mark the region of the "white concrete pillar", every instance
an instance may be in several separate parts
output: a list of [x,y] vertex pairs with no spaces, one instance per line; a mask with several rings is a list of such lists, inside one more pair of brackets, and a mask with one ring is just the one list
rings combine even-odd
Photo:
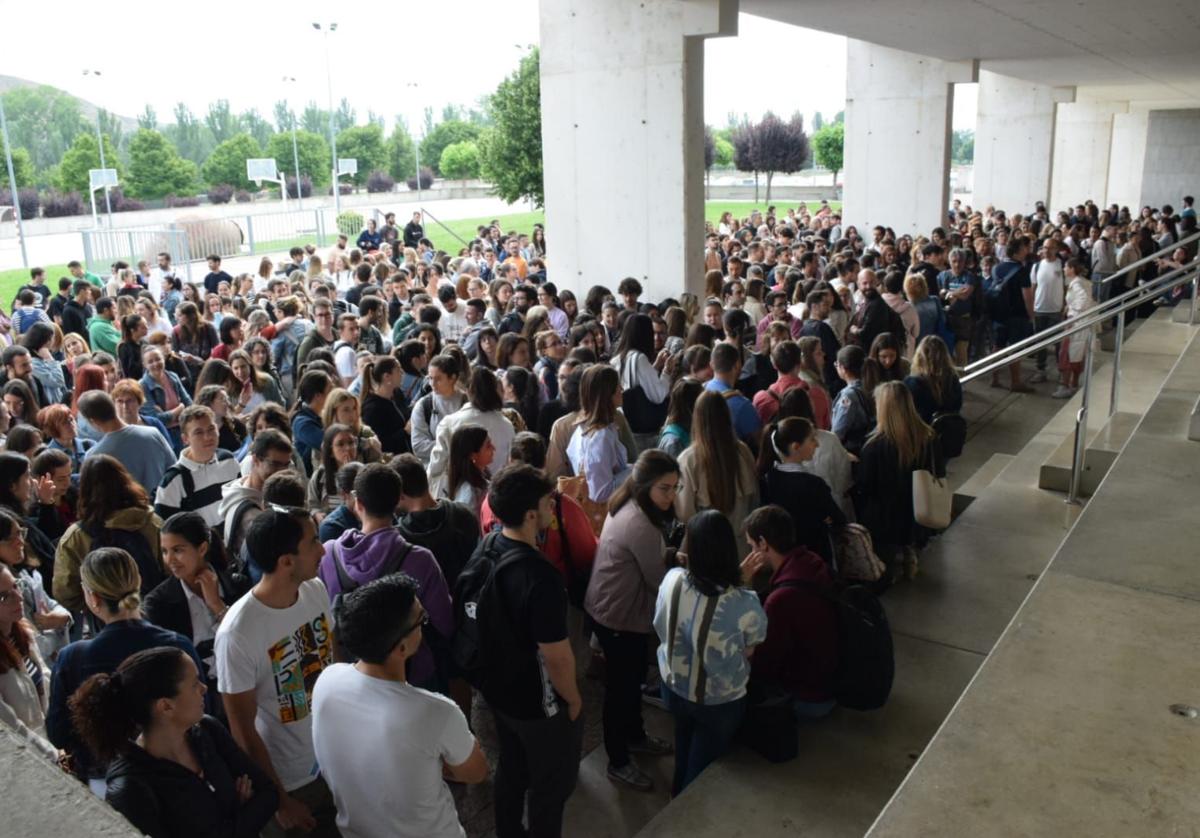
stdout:
[[1136,107],[1132,102],[1127,113],[1113,113],[1104,206],[1114,203],[1130,207],[1135,216],[1141,205],[1144,167],[1146,156],[1150,111],[1143,107]]
[[1139,206],[1148,205],[1158,207],[1170,203],[1178,212],[1182,207],[1182,196],[1200,194],[1200,109],[1192,108],[1149,110]]
[[1114,114],[1127,113],[1128,102],[1086,100],[1061,104],[1057,107],[1049,209],[1052,214],[1083,203],[1089,199],[1102,204],[1108,193],[1108,179]]
[[973,205],[978,208],[991,205],[1011,213],[1030,213],[1038,201],[1049,201],[1054,141],[1056,105],[1074,100],[1074,89],[1047,86],[981,69],[979,73],[977,116],[974,151],[974,182]]
[[737,0],[540,0],[542,125],[547,227],[552,242],[548,273],[559,286],[584,291],[595,283],[615,287],[625,275],[639,278],[650,300],[703,289],[703,38],[736,34]]
[[845,157],[844,221],[862,230],[878,223],[901,232],[924,232],[944,223],[949,203],[949,170],[953,98],[953,84],[975,82],[978,66],[976,61],[950,62],[884,47],[850,38],[847,47],[847,85]]

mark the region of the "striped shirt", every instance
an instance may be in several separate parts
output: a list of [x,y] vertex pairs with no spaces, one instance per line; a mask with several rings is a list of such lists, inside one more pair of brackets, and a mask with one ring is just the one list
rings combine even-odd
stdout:
[[208,463],[198,463],[183,455],[165,473],[155,496],[155,512],[164,520],[177,512],[192,511],[199,513],[210,527],[221,524],[219,509],[224,485],[240,478],[239,464],[232,453],[219,448]]

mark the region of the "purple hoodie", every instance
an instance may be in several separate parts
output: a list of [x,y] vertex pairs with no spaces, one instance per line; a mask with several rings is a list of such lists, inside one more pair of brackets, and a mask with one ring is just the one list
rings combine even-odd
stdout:
[[[342,590],[332,553],[333,544],[337,543],[340,557],[347,574],[361,585],[376,579],[388,558],[409,548],[409,544],[396,528],[388,527],[364,536],[358,529],[345,530],[337,539],[325,542],[325,553],[319,566],[319,576],[324,582],[332,601]],[[412,545],[399,570],[416,579],[419,587],[419,598],[433,625],[447,640],[453,636],[453,619],[451,598],[443,575],[432,553],[424,547]],[[426,684],[435,672],[433,656],[427,643],[423,643],[417,654],[409,663],[407,677],[410,682],[419,685]]]

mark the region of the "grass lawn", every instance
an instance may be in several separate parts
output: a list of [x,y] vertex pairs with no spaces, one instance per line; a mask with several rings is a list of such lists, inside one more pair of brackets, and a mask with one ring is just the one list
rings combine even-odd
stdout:
[[[478,227],[490,223],[492,217],[452,220],[439,224],[427,216],[426,233],[438,249],[455,254],[462,245],[459,240],[469,241],[476,236]],[[715,224],[723,212],[730,211],[738,218],[747,217],[754,208],[766,212],[766,202],[736,201],[706,201],[705,218]],[[17,289],[29,279],[28,269],[18,268],[0,272],[0,304],[6,311]],[[545,223],[544,211],[535,211],[498,216],[503,231],[530,232],[534,223]],[[303,245],[313,240],[310,236],[292,239],[258,243],[259,252],[284,253],[293,245]],[[46,264],[47,285],[56,290],[58,277],[67,275],[66,264]],[[801,203],[776,200],[772,202],[781,213]],[[820,202],[809,201],[810,209],[815,211]],[[830,202],[833,209],[841,209],[841,202]],[[552,245],[554,232],[549,231],[548,236]]]

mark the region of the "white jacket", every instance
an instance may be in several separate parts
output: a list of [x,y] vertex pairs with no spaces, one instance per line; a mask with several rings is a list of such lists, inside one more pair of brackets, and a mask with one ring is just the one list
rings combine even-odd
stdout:
[[468,403],[460,410],[442,419],[438,425],[436,441],[430,455],[428,474],[431,492],[436,498],[445,490],[448,477],[449,454],[451,437],[457,428],[469,425],[477,425],[486,429],[495,448],[493,467],[495,471],[508,463],[511,445],[516,433],[514,427],[500,411],[483,412]]

